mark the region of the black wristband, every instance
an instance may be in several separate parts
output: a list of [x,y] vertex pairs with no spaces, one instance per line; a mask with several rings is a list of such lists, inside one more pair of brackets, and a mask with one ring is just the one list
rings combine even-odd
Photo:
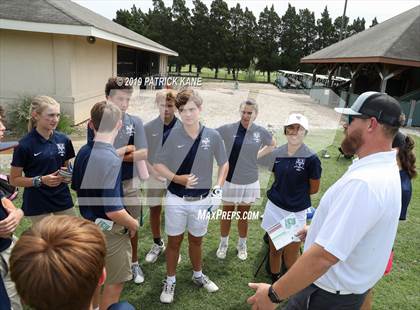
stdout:
[[274,289],[272,285],[269,287],[268,296],[272,303],[274,303],[278,304],[282,302],[282,301],[279,296]]

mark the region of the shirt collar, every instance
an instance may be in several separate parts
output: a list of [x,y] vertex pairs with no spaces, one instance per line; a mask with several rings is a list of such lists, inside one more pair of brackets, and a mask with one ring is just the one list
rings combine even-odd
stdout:
[[39,140],[39,142],[40,142],[44,144],[48,142],[52,142],[53,138],[54,140],[55,133],[55,129],[49,139],[45,139],[36,129],[37,128],[33,128],[31,134]]
[[[181,131],[184,136],[192,140],[194,140],[190,137],[192,136],[189,136],[184,127],[185,126],[181,126]],[[203,126],[200,121],[199,126],[199,133],[203,130],[204,126]]]
[[351,166],[350,165],[348,171],[353,170],[354,170],[367,165],[380,162],[385,164],[389,164],[393,163],[397,164],[396,159],[396,150],[390,150],[392,151],[380,152],[374,153],[360,159],[354,160]]

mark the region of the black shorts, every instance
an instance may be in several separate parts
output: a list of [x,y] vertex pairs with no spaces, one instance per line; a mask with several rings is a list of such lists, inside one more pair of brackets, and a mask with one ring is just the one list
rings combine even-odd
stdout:
[[363,303],[367,293],[342,295],[331,293],[320,288],[313,284],[312,284],[291,297],[284,309],[289,310],[352,310],[360,309]]

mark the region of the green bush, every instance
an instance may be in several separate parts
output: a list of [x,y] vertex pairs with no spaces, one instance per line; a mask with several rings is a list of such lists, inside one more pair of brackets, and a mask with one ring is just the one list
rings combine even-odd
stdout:
[[[17,136],[21,136],[27,133],[28,126],[28,122],[30,118],[30,109],[32,97],[28,96],[24,96],[19,98],[9,111],[7,116],[8,120],[8,129],[11,130],[13,134]],[[56,129],[66,134],[70,134],[74,132],[74,128],[70,116],[65,114],[61,114],[59,123]]]

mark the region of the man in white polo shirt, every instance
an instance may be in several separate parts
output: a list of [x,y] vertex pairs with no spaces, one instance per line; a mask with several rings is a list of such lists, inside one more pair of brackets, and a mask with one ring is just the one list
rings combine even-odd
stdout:
[[[250,287],[256,290],[256,294],[247,300],[253,305],[253,309],[274,309],[280,301],[289,298],[286,309],[360,309],[367,292],[383,276],[396,234],[401,205],[401,194],[399,174],[396,158],[396,153],[391,147],[393,139],[403,121],[400,105],[395,99],[383,93],[367,92],[360,95],[351,108],[335,109],[347,117],[347,121],[344,126],[345,136],[341,146],[345,154],[356,154],[359,158],[337,182],[329,188],[322,198],[307,235],[304,253],[286,274],[272,285],[250,283]],[[301,231],[300,237],[305,238],[305,231]]]

